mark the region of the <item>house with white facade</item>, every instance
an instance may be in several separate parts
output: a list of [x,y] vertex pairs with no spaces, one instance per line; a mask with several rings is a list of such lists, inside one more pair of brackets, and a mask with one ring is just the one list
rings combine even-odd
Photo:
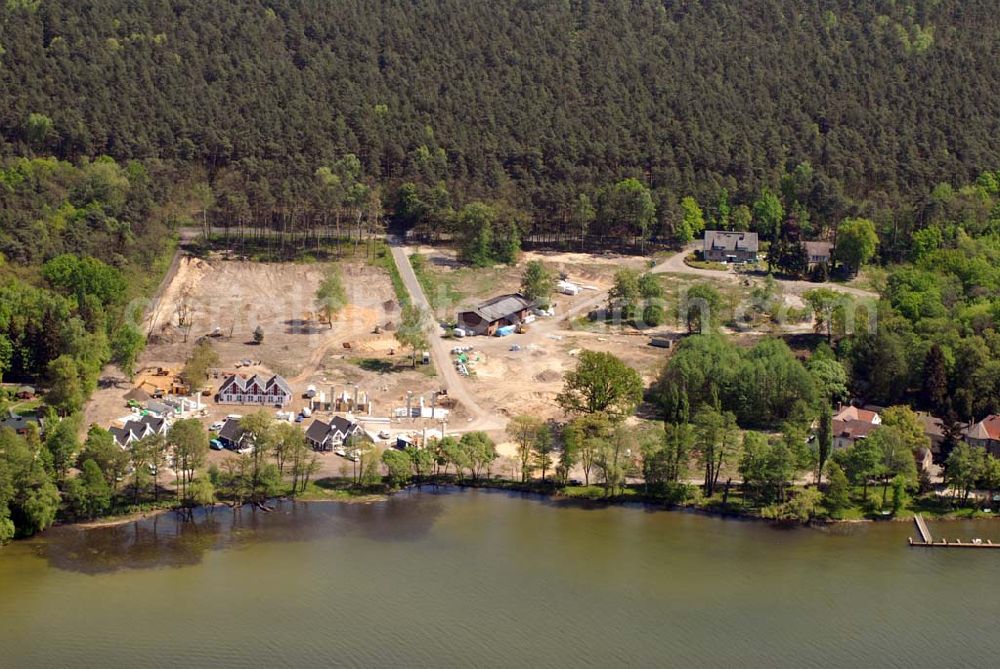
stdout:
[[233,375],[226,378],[221,385],[216,397],[217,402],[223,404],[257,405],[268,406],[283,406],[292,400],[292,391],[287,382],[281,376],[275,375],[268,377],[256,375],[248,377],[237,375]]
[[339,416],[335,416],[327,423],[316,419],[306,431],[306,438],[311,447],[315,450],[328,451],[340,446],[353,436],[367,436],[360,424]]

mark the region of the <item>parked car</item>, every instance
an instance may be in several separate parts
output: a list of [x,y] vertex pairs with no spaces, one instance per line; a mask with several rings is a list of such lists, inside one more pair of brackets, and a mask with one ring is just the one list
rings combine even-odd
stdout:
[[295,423],[299,423],[303,422],[305,418],[302,414],[298,414],[295,418]]
[[223,450],[224,446],[220,440],[216,439],[210,439],[210,448],[213,450]]
[[347,450],[342,447],[338,447],[333,450],[333,452],[337,455],[341,457],[347,457],[346,451]]
[[381,439],[390,439],[391,435],[389,431],[387,430],[382,430],[378,432],[378,437]]
[[210,431],[218,432],[224,427],[225,423],[224,421],[217,421],[213,423],[209,426]]

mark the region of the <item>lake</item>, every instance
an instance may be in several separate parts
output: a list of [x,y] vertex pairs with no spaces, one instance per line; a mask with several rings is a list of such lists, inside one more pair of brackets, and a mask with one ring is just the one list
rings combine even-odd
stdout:
[[[6,666],[363,666],[722,666],[993,666],[1000,649],[1000,551],[908,548],[913,523],[864,524],[821,529],[778,529],[767,524],[632,507],[586,508],[494,491],[409,491],[374,504],[282,503],[271,513],[216,508],[183,523],[172,514],[119,526],[93,529],[57,528],[40,538],[0,548],[0,665]],[[1000,538],[1000,523],[931,523],[932,532],[951,538]]]

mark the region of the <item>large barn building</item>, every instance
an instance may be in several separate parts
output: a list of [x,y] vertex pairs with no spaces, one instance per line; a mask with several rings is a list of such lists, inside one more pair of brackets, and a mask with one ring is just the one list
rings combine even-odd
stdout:
[[498,296],[483,303],[471,310],[459,312],[457,321],[459,327],[469,334],[493,336],[500,327],[517,326],[529,315],[534,303],[518,293]]

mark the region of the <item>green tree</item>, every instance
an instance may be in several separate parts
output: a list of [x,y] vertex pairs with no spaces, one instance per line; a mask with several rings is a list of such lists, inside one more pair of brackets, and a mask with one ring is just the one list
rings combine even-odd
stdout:
[[186,504],[190,501],[189,489],[195,475],[195,471],[203,465],[209,450],[208,435],[198,419],[179,419],[169,428],[167,436],[167,443],[173,449],[175,474],[178,479],[178,493],[182,503]]
[[82,468],[83,460],[88,459],[94,461],[102,471],[108,483],[116,493],[119,480],[123,479],[127,472],[129,464],[129,457],[128,452],[119,446],[109,431],[94,425],[88,431],[81,455],[78,459],[78,467]]
[[806,368],[812,378],[820,397],[825,404],[844,401],[848,395],[847,383],[848,379],[846,371],[841,363],[832,357],[814,357],[806,363]]
[[882,506],[886,505],[888,487],[893,478],[900,476],[910,485],[915,484],[917,479],[916,467],[912,449],[903,432],[898,428],[883,424],[871,432],[863,441],[868,443],[868,447],[875,449],[878,454],[878,464],[875,471],[883,483]]
[[705,228],[705,223],[703,211],[693,197],[688,196],[681,199],[680,205],[682,212],[681,220],[675,232],[675,238],[678,243],[688,243],[697,237]]
[[415,305],[404,305],[402,310],[401,321],[394,335],[399,344],[411,350],[412,362],[413,367],[416,368],[416,361],[417,351],[425,349],[429,346],[427,331],[427,325],[429,317],[426,311]]
[[95,518],[103,514],[110,508],[111,498],[111,491],[98,465],[92,460],[88,459],[83,464],[81,475],[77,478],[67,482],[67,500],[76,517],[90,519]]
[[413,469],[418,477],[422,477],[432,473],[435,463],[434,451],[430,448],[419,448],[411,446],[405,450],[411,461]]
[[464,434],[459,441],[459,449],[465,453],[465,459],[473,480],[477,480],[484,475],[497,457],[495,444],[485,432],[469,432]]
[[750,230],[752,219],[752,214],[750,208],[744,204],[739,204],[732,212],[730,219],[731,226],[733,230],[742,232]]
[[961,442],[953,448],[945,463],[945,482],[953,489],[953,499],[960,495],[963,503],[967,502],[969,495],[981,473],[982,461],[966,442]]
[[892,505],[891,507],[893,515],[898,515],[906,505],[908,501],[907,489],[911,484],[903,475],[897,475],[892,480]]
[[641,293],[638,273],[628,268],[620,268],[615,272],[613,285],[608,294],[608,310],[610,315],[616,316],[624,323],[634,322],[639,314]]
[[715,287],[708,283],[699,283],[690,287],[678,302],[678,317],[681,321],[686,322],[689,334],[698,332],[705,334],[714,330],[722,321],[722,315],[723,299]]
[[706,497],[711,497],[715,492],[721,472],[728,462],[732,462],[739,451],[738,432],[735,417],[731,412],[720,412],[713,407],[703,406],[695,415],[693,420],[695,439],[695,445],[698,450],[704,473],[704,489]]
[[947,412],[948,398],[948,373],[944,353],[939,345],[934,344],[929,348],[924,360],[921,399],[924,405],[937,415],[942,415]]
[[820,484],[822,480],[822,474],[832,451],[832,412],[830,406],[824,402],[821,408],[818,423],[818,428],[816,436],[817,444],[817,484]]
[[47,403],[61,415],[65,416],[79,411],[82,406],[84,398],[80,378],[80,370],[75,360],[69,355],[63,354],[48,364],[49,389],[45,397]]
[[659,277],[651,273],[646,273],[639,277],[638,288],[643,304],[641,320],[646,327],[656,327],[662,325],[665,320],[664,301],[664,289]]
[[644,244],[655,218],[655,208],[650,190],[643,183],[634,178],[627,178],[601,190],[599,194],[596,220],[603,233],[636,240]]
[[850,507],[850,486],[843,469],[835,462],[830,462],[827,468],[827,484],[823,499],[823,504],[834,518],[839,517],[842,512]]
[[405,453],[397,449],[389,448],[382,453],[381,459],[387,470],[390,484],[392,488],[398,489],[408,484],[412,475],[412,463],[410,457]]
[[130,380],[134,378],[135,366],[136,362],[146,343],[145,338],[139,330],[133,326],[126,324],[117,330],[111,342],[112,358]]
[[548,429],[543,419],[529,415],[520,415],[512,418],[508,423],[506,430],[507,436],[513,440],[517,446],[517,454],[520,465],[521,482],[526,482],[531,478],[536,458],[536,448],[543,433],[547,433]]
[[207,381],[210,370],[220,364],[220,359],[212,344],[206,339],[196,344],[180,374],[181,379],[193,390],[202,387]]
[[56,137],[57,135],[52,119],[41,113],[31,112],[26,120],[24,129],[26,138],[33,148],[39,152],[45,152]]
[[579,230],[581,245],[582,249],[590,227],[597,217],[597,213],[589,197],[581,192],[574,203],[572,214],[572,221],[576,230]]
[[543,307],[547,307],[556,284],[555,276],[541,261],[533,260],[527,263],[523,272],[521,280],[521,292],[525,298],[536,302]]
[[458,215],[455,227],[463,237],[461,249],[461,259],[477,267],[487,267],[495,263],[494,250],[494,230],[498,216],[496,208],[481,202],[474,202],[465,206]]
[[772,192],[765,188],[758,199],[753,203],[753,219],[756,231],[765,239],[773,241],[778,238],[784,217],[784,211],[780,199]]
[[253,332],[253,342],[255,345],[259,345],[263,343],[264,338],[265,334],[262,326],[258,325]]
[[188,493],[191,503],[197,506],[208,506],[214,504],[216,500],[216,494],[215,487],[209,478],[203,477],[199,477],[191,481],[188,489]]
[[45,442],[46,449],[51,453],[53,466],[59,483],[65,482],[69,470],[73,465],[76,455],[80,449],[80,444],[77,436],[81,418],[77,415],[59,421],[55,426],[50,426]]
[[835,253],[837,259],[845,265],[853,273],[857,273],[874,255],[879,241],[873,222],[867,219],[847,219],[838,226]]
[[565,375],[563,391],[557,396],[556,401],[565,411],[575,414],[603,414],[613,421],[621,420],[634,412],[643,397],[643,383],[638,373],[612,354],[604,352],[583,351],[579,357],[577,367]]
[[858,441],[848,448],[835,453],[838,463],[842,465],[848,477],[854,484],[863,486],[863,501],[867,503],[868,495],[868,488],[872,478],[876,477],[880,471],[881,453],[878,443],[866,438]]
[[317,289],[315,297],[315,302],[317,310],[332,329],[333,321],[347,303],[347,297],[339,273],[336,269],[331,269]]

